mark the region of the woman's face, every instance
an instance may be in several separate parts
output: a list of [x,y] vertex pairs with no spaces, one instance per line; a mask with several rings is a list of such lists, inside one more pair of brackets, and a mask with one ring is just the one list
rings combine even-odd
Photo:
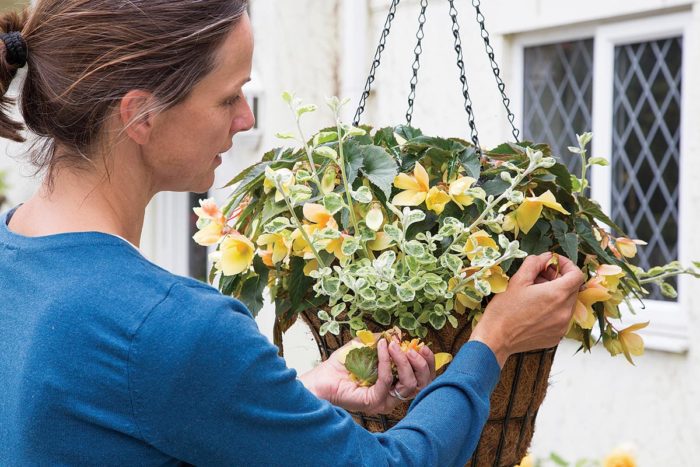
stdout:
[[155,117],[151,136],[148,143],[143,147],[146,164],[153,177],[154,188],[158,191],[187,191],[205,193],[214,183],[214,169],[221,164],[221,154],[226,152],[232,147],[232,139],[235,134],[252,128],[255,122],[254,117],[242,91],[242,87],[250,78],[252,65],[253,39],[249,18],[244,14],[216,53],[215,68],[196,85],[186,100]]

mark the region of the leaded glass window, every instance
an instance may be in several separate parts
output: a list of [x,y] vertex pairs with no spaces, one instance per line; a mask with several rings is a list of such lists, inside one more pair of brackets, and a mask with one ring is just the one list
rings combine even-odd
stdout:
[[591,130],[592,126],[593,52],[593,39],[583,39],[546,45],[528,47],[524,48],[524,84],[523,135],[526,140],[548,143],[557,157],[574,173],[580,173],[580,159],[566,149],[570,146],[578,146],[576,135]]
[[[648,246],[641,248],[638,263],[643,269],[678,259],[679,178],[682,55],[682,37],[615,46],[613,112],[612,197],[612,218],[630,235],[648,242]],[[658,290],[654,290],[651,299],[663,299]]]

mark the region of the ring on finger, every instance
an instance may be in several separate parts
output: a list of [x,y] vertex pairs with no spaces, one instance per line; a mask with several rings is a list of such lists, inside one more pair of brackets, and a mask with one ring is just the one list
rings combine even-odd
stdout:
[[404,401],[409,401],[413,399],[414,398],[408,398],[403,396],[398,392],[396,388],[394,388],[388,393],[392,396],[399,400]]

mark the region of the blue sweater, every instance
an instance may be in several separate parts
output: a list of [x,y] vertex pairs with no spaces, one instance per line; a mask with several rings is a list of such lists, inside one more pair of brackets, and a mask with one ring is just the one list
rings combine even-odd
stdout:
[[95,232],[73,233],[31,238],[17,235],[6,227],[11,211],[0,218],[0,465],[177,465],[183,462],[200,465],[291,466],[369,465],[460,466],[471,456],[488,414],[489,397],[499,377],[499,367],[491,350],[477,342],[465,344],[447,370],[416,398],[407,417],[394,428],[382,434],[373,434],[358,426],[345,411],[313,396],[296,378],[296,372],[277,356],[277,350],[260,332],[247,308],[208,285],[169,273],[145,259],[134,247],[116,236]]

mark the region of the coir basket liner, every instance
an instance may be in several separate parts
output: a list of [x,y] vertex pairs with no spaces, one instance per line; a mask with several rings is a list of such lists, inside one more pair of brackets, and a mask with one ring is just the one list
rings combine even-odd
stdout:
[[[507,361],[502,371],[500,380],[491,398],[491,407],[489,417],[473,457],[466,465],[470,467],[503,466],[511,467],[519,463],[526,454],[534,432],[534,425],[538,410],[544,399],[548,385],[548,380],[556,348],[552,348],[513,355]],[[448,326],[439,331],[429,329],[428,336],[424,339],[434,352],[448,352],[454,355],[463,344],[469,340],[471,324],[463,320],[456,329]],[[339,337],[329,333],[323,336],[319,335],[320,322],[314,312],[306,311],[302,313],[303,320],[309,325],[319,348],[322,360],[326,360],[331,353],[352,339],[350,332],[345,329]],[[375,432],[385,431],[395,425],[405,416],[409,402],[400,405],[389,415],[370,416],[359,413],[352,413],[355,420],[370,431]],[[369,323],[372,331],[380,332],[384,327],[375,323]]]

